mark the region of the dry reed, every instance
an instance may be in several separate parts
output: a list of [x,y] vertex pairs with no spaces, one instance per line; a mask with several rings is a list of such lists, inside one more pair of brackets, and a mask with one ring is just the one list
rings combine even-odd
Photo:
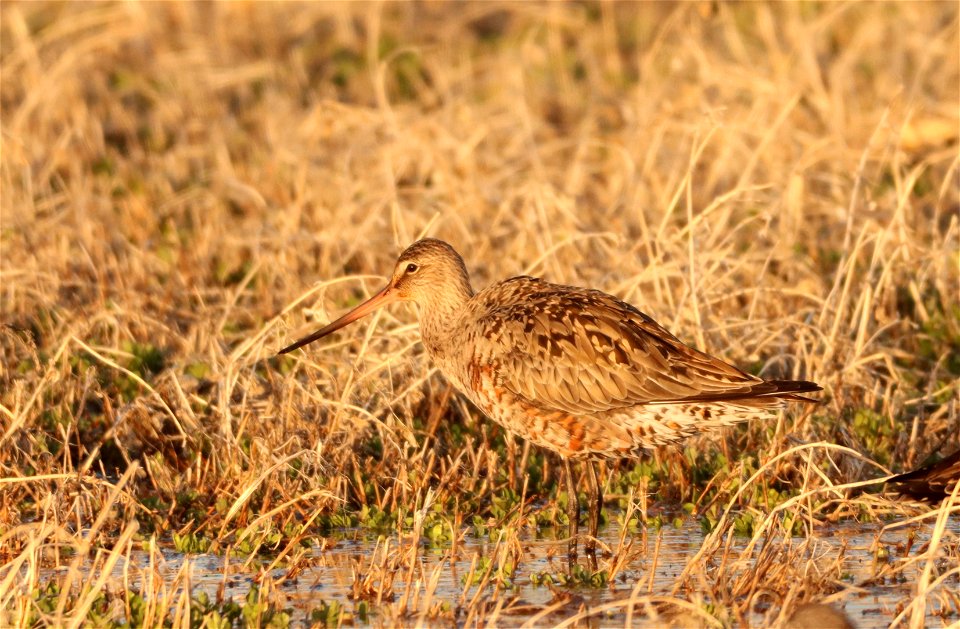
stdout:
[[[881,623],[915,628],[959,614],[957,496],[930,507],[857,492],[865,482],[960,447],[960,207],[958,14],[956,3],[179,3],[2,3],[0,187],[0,626],[67,626],[135,620],[146,626],[198,626],[232,614],[225,596],[198,599],[190,561],[163,579],[163,548],[221,553],[224,584],[240,569],[257,577],[243,613],[250,624],[286,623],[284,583],[307,569],[343,529],[375,531],[383,540],[355,565],[350,602],[325,608],[315,622],[494,625],[689,622],[702,625],[779,624],[809,601],[848,602],[879,586],[897,603],[877,615]],[[422,354],[413,313],[396,308],[296,357],[275,358],[276,348],[374,291],[398,251],[423,233],[447,239],[464,254],[477,286],[519,272],[606,290],[641,307],[685,340],[766,376],[805,377],[825,386],[824,405],[673,450],[606,465],[607,513],[625,515],[600,570],[606,579],[636,579],[599,603],[563,585],[549,604],[527,605],[510,587],[529,576],[530,552],[552,557],[554,545],[535,540],[563,511],[551,458],[515,442],[450,391]],[[845,581],[843,552],[820,538],[834,522],[888,521],[878,538],[908,530],[926,541],[876,565],[871,584]],[[688,505],[711,531],[669,586],[653,585],[662,550],[654,520],[677,516],[659,505]],[[458,594],[439,590],[440,577],[464,559],[471,564]],[[465,549],[468,532],[492,540],[484,552]],[[447,549],[433,565],[422,556],[426,542]]]

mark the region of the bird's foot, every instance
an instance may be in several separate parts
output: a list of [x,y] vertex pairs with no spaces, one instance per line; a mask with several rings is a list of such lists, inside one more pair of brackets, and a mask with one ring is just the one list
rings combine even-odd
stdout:
[[578,546],[576,537],[571,537],[568,546],[568,562],[571,567],[577,562],[578,554]]

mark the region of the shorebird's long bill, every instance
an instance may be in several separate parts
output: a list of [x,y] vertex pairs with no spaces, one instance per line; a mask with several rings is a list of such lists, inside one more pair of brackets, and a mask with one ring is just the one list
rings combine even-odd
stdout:
[[317,331],[280,350],[277,354],[285,354],[330,334],[371,313],[381,307],[397,301],[396,293],[390,289],[393,288],[389,285],[368,300],[343,316]]

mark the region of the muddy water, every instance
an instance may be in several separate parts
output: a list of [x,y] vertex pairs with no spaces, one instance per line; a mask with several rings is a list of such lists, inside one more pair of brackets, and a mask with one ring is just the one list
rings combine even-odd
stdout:
[[[697,520],[688,517],[679,529],[669,525],[648,534],[645,549],[641,538],[635,538],[633,560],[609,583],[600,587],[532,585],[531,575],[565,573],[564,546],[549,539],[533,539],[522,543],[523,556],[507,587],[486,586],[477,599],[496,599],[487,608],[488,616],[499,603],[496,626],[547,625],[561,623],[587,608],[596,609],[606,604],[629,599],[631,592],[669,596],[685,567],[706,539]],[[858,628],[888,627],[902,605],[911,599],[922,564],[902,576],[879,584],[875,578],[878,565],[878,548],[888,549],[890,558],[899,557],[911,534],[914,554],[930,537],[932,525],[917,525],[882,531],[882,526],[850,523],[819,529],[808,556],[816,559],[818,565],[831,564],[841,555],[834,607],[843,610]],[[356,574],[368,574],[384,555],[382,542],[389,538],[388,555],[396,549],[397,537],[377,539],[360,530],[340,532],[330,548],[312,550],[301,564],[302,570],[292,579],[285,567],[268,573],[278,581],[296,625],[307,625],[310,612],[326,602],[338,601],[348,613],[358,610],[357,602],[351,598]],[[396,624],[395,611],[405,599],[408,609],[441,608],[466,610],[478,589],[464,583],[476,558],[495,554],[494,542],[467,537],[452,555],[450,547],[421,546],[414,574],[410,575],[405,563],[395,574],[389,598],[382,608],[369,599],[366,623],[354,615],[353,624],[381,626]],[[220,587],[227,598],[243,602],[257,572],[267,567],[265,563],[238,572],[237,560],[232,560],[225,578],[223,557],[213,555],[191,555],[189,559],[193,592],[205,591],[213,598]],[[627,616],[624,606],[614,607],[578,624],[594,626],[624,626]],[[166,550],[163,565],[155,567],[164,578],[172,579],[181,569],[186,556]],[[926,627],[945,626],[958,621],[955,607],[946,618],[939,616],[936,603],[927,607]],[[778,602],[758,599],[755,612],[746,621],[760,627]],[[631,617],[633,627],[664,626],[665,617],[651,618],[638,607]],[[619,546],[620,527],[612,524],[601,531],[601,539],[612,548]],[[746,538],[734,543],[734,556],[749,542]],[[477,620],[461,610],[457,623]],[[947,528],[960,535],[960,523],[955,518]],[[959,585],[955,577],[945,587],[956,593]],[[417,617],[411,614],[403,623],[415,626]],[[451,625],[449,615],[435,624]],[[415,584],[407,594],[408,578]],[[556,613],[544,613],[552,605]],[[651,575],[654,554],[657,562]]]

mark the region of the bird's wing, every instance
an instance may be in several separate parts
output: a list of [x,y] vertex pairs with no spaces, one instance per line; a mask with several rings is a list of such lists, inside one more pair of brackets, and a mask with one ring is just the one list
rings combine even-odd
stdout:
[[703,400],[729,400],[773,393],[775,386],[682,343],[655,321],[632,306],[602,292],[551,284],[530,278],[514,278],[496,286],[478,320],[477,331],[488,339],[484,359],[497,368],[497,382],[510,392],[539,407],[582,414],[614,410],[637,405]]

